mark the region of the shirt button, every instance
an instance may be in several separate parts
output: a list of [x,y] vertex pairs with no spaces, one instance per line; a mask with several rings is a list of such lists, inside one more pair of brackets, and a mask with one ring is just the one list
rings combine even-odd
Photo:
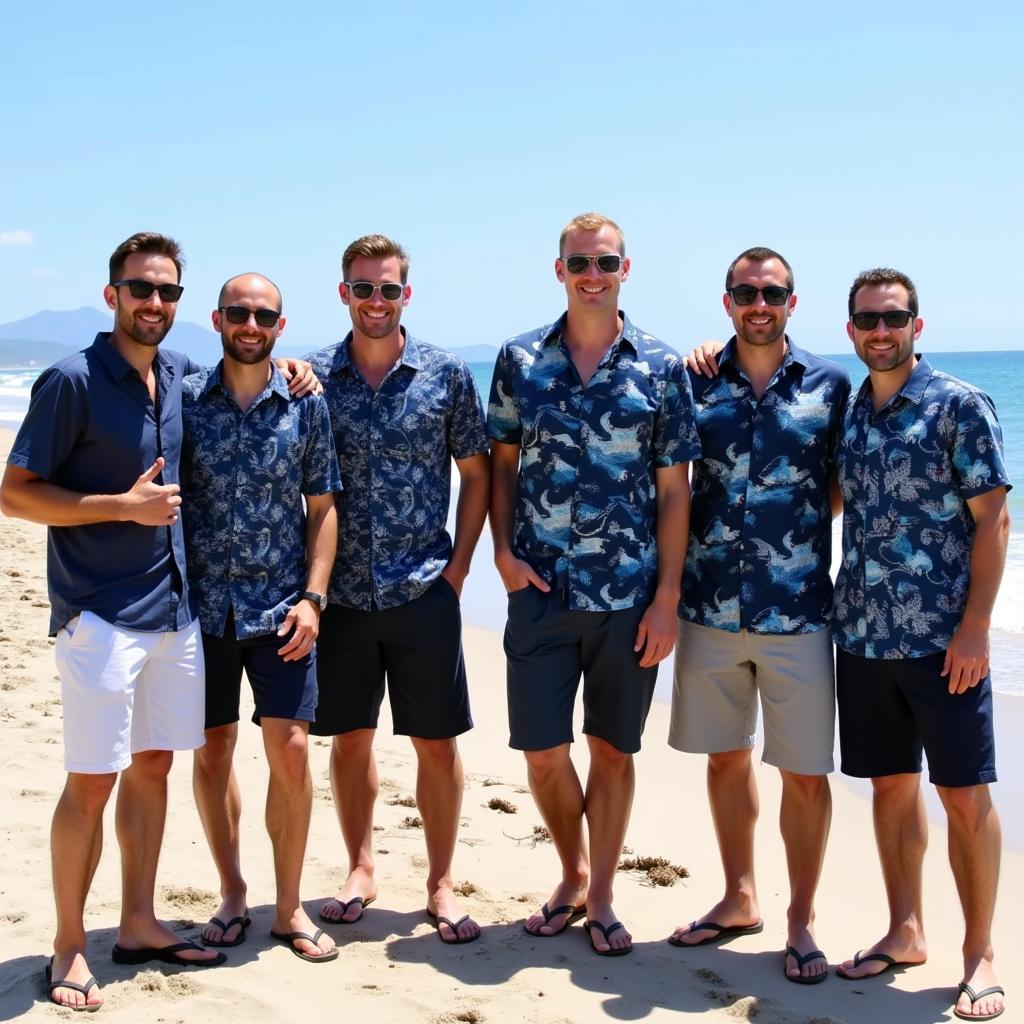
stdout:
[[736,498],[736,504],[741,505],[745,504],[745,495],[741,494]]

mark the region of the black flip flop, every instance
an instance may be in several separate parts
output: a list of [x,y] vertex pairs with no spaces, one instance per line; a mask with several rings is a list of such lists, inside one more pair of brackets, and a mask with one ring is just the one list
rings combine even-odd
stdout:
[[54,990],[58,988],[64,988],[77,991],[87,998],[88,992],[94,987],[99,987],[95,977],[91,976],[82,984],[77,983],[66,980],[58,981],[52,981],[52,968],[55,957],[51,957],[49,962],[44,969],[44,973],[49,991],[50,1002],[59,1007],[77,1012],[96,1012],[102,1008],[103,1003],[74,1005],[60,1002],[53,997]]
[[[375,902],[376,897],[363,898],[362,896],[356,896],[347,901],[336,898],[327,901],[337,903],[341,908],[341,914],[338,918],[326,916],[324,912],[326,906],[320,910],[319,916],[322,921],[331,924],[341,924],[345,925],[357,923],[363,917],[363,911]],[[350,907],[357,905],[361,907],[360,913],[355,919],[345,919],[344,915]]]
[[251,918],[247,915],[233,917],[226,923],[216,916],[211,917],[208,923],[220,928],[223,936],[233,925],[242,925],[234,940],[211,940],[204,937],[201,940],[206,947],[227,948],[238,946],[245,941],[247,927],[251,925]]
[[815,949],[805,954],[801,955],[795,947],[787,945],[785,953],[796,961],[798,967],[802,968],[805,963],[815,959],[823,959],[826,963],[826,971],[817,975],[807,976],[800,975],[794,976],[790,975],[786,969],[784,960],[783,972],[786,979],[791,982],[798,984],[809,985],[818,984],[825,981],[828,976],[828,965],[827,958],[822,951]]
[[682,948],[692,948],[727,941],[737,937],[761,933],[764,928],[763,920],[750,925],[739,925],[723,926],[711,921],[691,921],[689,934],[697,931],[712,930],[715,934],[696,942],[686,942],[673,936],[669,937],[667,941],[674,946]]
[[541,913],[544,918],[545,925],[549,925],[552,919],[561,915],[568,915],[563,925],[555,931],[548,933],[528,930],[524,921],[524,930],[531,936],[542,938],[549,938],[561,934],[571,925],[587,915],[585,905],[562,905],[550,910],[546,902],[541,909]]
[[339,950],[335,948],[318,956],[305,953],[294,944],[296,939],[303,939],[316,946],[320,937],[326,933],[321,929],[317,929],[313,935],[300,931],[281,933],[271,929],[271,936],[288,946],[294,955],[307,962],[316,963],[329,962],[338,958]]
[[616,921],[606,927],[596,920],[587,920],[584,925],[592,952],[599,956],[609,957],[626,955],[632,952],[632,945],[620,948],[611,947],[607,950],[601,951],[594,946],[592,938],[592,928],[598,928],[607,943],[609,940],[609,936],[616,931],[624,928],[621,922]]
[[205,948],[191,941],[186,941],[162,947],[145,947],[137,949],[127,949],[117,944],[113,946],[111,955],[113,962],[118,964],[135,965],[156,961],[178,966],[203,968],[217,966],[226,962],[226,956],[222,953],[208,960],[190,960],[179,955],[182,951],[189,950],[203,952]]

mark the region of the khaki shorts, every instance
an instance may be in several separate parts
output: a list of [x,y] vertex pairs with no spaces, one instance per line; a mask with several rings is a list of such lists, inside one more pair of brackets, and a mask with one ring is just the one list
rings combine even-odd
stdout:
[[819,775],[832,772],[835,729],[834,655],[829,629],[795,635],[758,634],[747,631],[734,633],[680,620],[676,651],[669,745],[688,753],[714,753],[753,748],[755,739],[758,693],[763,707],[765,740],[762,761],[794,774]]

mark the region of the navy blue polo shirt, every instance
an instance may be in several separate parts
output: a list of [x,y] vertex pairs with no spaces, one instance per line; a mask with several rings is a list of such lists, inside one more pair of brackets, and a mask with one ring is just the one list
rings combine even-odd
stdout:
[[[46,370],[34,384],[29,408],[9,456],[9,462],[68,490],[88,494],[116,494],[126,492],[160,455],[166,462],[157,484],[178,483],[182,438],[182,380],[197,368],[184,354],[158,349],[154,365],[158,396],[155,406],[141,377],[110,343],[110,333],[100,332],[91,347],[62,360]],[[80,612],[89,610],[113,625],[151,633],[181,630],[195,618],[185,576],[185,548],[181,517],[172,527],[150,527],[131,522],[108,522],[48,529],[48,587],[51,606],[50,636]]]

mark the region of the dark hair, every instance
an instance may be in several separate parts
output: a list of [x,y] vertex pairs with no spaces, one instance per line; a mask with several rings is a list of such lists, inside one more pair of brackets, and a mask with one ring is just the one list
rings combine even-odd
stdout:
[[794,279],[792,269],[788,261],[779,253],[769,248],[761,246],[757,246],[748,249],[741,253],[731,263],[727,271],[724,289],[728,292],[733,286],[733,274],[736,267],[742,260],[749,260],[753,262],[762,263],[772,259],[778,259],[786,269],[786,286],[791,293],[794,288]]
[[911,313],[916,317],[919,310],[919,303],[917,291],[913,282],[906,274],[891,268],[880,267],[861,272],[854,281],[849,293],[848,302],[848,312],[851,318],[854,312],[855,297],[858,290],[864,287],[898,284],[906,289],[908,297],[908,306]]
[[272,281],[264,275],[253,272],[246,272],[246,273],[235,275],[224,283],[221,288],[218,297],[217,304],[218,310],[224,306],[225,296],[231,284],[240,278],[249,276],[258,277],[265,281],[273,287],[278,296],[278,312],[283,312],[283,298],[280,288]]
[[171,259],[177,269],[177,278],[180,282],[185,260],[179,243],[173,238],[154,232],[138,232],[121,243],[113,252],[109,261],[109,280],[111,284],[122,277],[126,260],[129,256],[137,253],[158,255]]
[[410,262],[407,254],[400,244],[381,234],[371,234],[360,237],[348,245],[342,256],[342,272],[343,280],[347,281],[352,264],[359,257],[382,259],[396,256],[399,261],[401,283],[406,284]]

